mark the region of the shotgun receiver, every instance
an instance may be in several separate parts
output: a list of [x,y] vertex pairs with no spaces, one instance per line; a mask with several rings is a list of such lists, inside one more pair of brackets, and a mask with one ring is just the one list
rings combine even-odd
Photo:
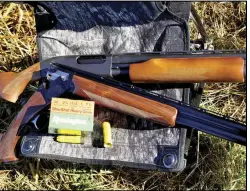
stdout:
[[42,110],[50,104],[52,97],[58,97],[62,95],[66,92],[70,92],[86,99],[95,101],[96,104],[113,109],[113,110],[139,117],[149,119],[157,123],[167,126],[174,126],[177,124],[185,127],[194,128],[201,131],[244,145],[246,144],[246,128],[244,125],[228,119],[208,113],[204,110],[198,109],[172,99],[156,94],[150,93],[140,88],[111,79],[105,78],[98,75],[63,65],[54,63],[49,65],[49,67],[39,70],[39,76],[41,84],[37,91],[28,101],[13,121],[5,134],[1,136],[0,145],[0,162],[8,162],[15,161],[18,159],[15,154],[15,150],[20,134],[27,124],[30,121]]
[[104,77],[113,78],[120,81],[135,83],[183,83],[216,82],[243,82],[245,77],[245,62],[246,54],[245,50],[233,50],[231,51],[207,51],[185,52],[162,52],[140,53],[135,53],[108,55],[61,56],[48,59],[36,64],[17,74],[12,72],[4,73],[0,73],[0,97],[14,103],[30,81],[38,80],[40,77],[39,71],[43,69],[49,68],[51,63],[58,63],[65,67],[69,65],[74,69],[91,73]]

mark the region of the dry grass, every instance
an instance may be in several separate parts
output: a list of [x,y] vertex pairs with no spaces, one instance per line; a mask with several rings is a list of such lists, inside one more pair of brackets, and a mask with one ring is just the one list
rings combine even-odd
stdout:
[[[15,68],[13,64],[21,62],[24,58],[28,57],[32,59],[37,54],[36,39],[36,33],[33,12],[31,11],[31,7],[23,4],[17,4],[12,3],[8,4],[0,4],[0,37],[1,43],[0,50],[1,54],[0,59],[0,64],[2,67],[6,67],[9,71],[10,69],[15,70]],[[27,59],[26,61],[29,65],[32,63],[28,63]]]
[[[194,4],[204,24],[209,38],[213,40],[214,49],[246,49],[246,2],[219,2],[201,3],[194,3]],[[213,160],[208,160],[204,166],[209,166],[208,169],[199,171],[202,175],[205,171],[204,178],[207,177],[204,181],[201,177],[201,182],[206,182],[205,184],[211,185],[206,188],[213,188],[210,186],[218,184],[222,186],[222,188],[231,190],[240,189],[246,189],[246,148],[242,146],[230,143],[226,141],[211,136],[211,142],[213,146],[207,156]],[[241,121],[246,122],[246,83],[210,83],[205,86],[201,103],[201,107],[229,116]],[[191,38],[199,38],[199,34],[192,27],[191,34]]]
[[[233,190],[246,188],[246,148],[211,136],[210,137],[212,145],[206,143],[205,136],[201,134],[199,158],[198,163],[190,164],[182,173],[164,173],[145,171],[141,171],[128,168],[111,168],[96,166],[90,166],[50,160],[41,160],[37,168],[37,160],[31,159],[27,159],[15,166],[0,166],[0,189],[49,189],[53,190],[64,189],[145,189],[183,189],[187,188],[192,189],[228,189]],[[36,36],[32,8],[26,4],[2,3],[0,6],[0,71],[19,71],[28,66],[34,63],[37,55],[36,44]],[[242,49],[246,47],[246,3],[229,2],[225,3],[211,2],[200,2],[194,4],[204,24],[209,37],[213,39],[215,49]],[[214,111],[231,116],[240,120],[246,121],[246,85],[243,83],[235,84],[231,83],[229,84],[207,84],[204,91],[201,106]],[[19,109],[17,105],[0,100],[0,129],[5,130]],[[197,38],[198,34],[191,22],[191,38]],[[35,179],[31,169],[36,169],[39,175],[39,180]]]
[[[216,50],[227,49],[246,49],[246,2],[224,2],[206,3],[196,2],[194,4],[196,9],[202,20],[205,27],[207,33],[210,38],[213,39],[214,45]],[[200,34],[198,34],[193,27],[191,30],[191,38],[198,38]]]

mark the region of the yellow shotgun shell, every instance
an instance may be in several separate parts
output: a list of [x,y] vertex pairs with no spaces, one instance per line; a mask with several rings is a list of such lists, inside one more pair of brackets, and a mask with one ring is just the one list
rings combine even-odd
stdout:
[[58,134],[69,135],[77,135],[81,136],[82,134],[83,133],[79,130],[75,130],[65,129],[58,129],[57,132]]
[[104,143],[104,147],[108,148],[112,148],[113,147],[112,140],[111,126],[109,122],[103,122],[102,125],[103,131]]
[[84,142],[83,138],[80,136],[57,136],[56,141],[60,142],[61,143],[69,143],[76,144],[80,144]]

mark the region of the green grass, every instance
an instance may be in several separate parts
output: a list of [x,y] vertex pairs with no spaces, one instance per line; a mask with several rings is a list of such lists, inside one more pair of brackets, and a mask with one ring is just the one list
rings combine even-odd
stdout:
[[[8,166],[4,165],[0,166],[0,189],[29,189],[33,190],[42,189],[49,189],[53,190],[64,189],[68,190],[73,189],[131,189],[135,190],[144,189],[150,190],[155,189],[227,189],[231,190],[246,189],[246,148],[242,146],[211,136],[199,133],[200,144],[197,150],[199,152],[197,161],[189,165],[183,172],[177,173],[163,173],[152,171],[144,171],[135,169],[118,167],[89,166],[82,164],[75,164],[61,161],[47,160],[41,160],[37,166],[38,161],[34,159],[24,159],[20,164]],[[32,9],[30,6],[24,4],[2,3],[0,7],[0,70],[4,72],[9,71],[14,71],[18,72],[35,62],[37,54],[35,24]],[[214,45],[215,49],[242,49],[246,48],[246,2],[228,2],[224,3],[220,2],[196,2],[194,4],[205,26],[207,32]],[[201,107],[233,117],[239,120],[246,121],[246,83],[212,83],[206,84],[202,100]],[[0,101],[0,129],[4,132],[20,108],[20,106],[1,100]],[[191,39],[199,38],[199,35],[191,22]],[[211,144],[205,140],[210,139]],[[38,174],[38,179],[36,179],[36,171]]]

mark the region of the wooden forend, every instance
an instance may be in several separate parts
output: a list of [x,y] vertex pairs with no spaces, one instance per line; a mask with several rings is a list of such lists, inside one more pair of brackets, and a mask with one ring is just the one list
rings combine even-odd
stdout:
[[187,83],[210,82],[244,82],[244,59],[240,57],[216,57],[214,58],[161,58],[151,59],[147,61],[141,63],[135,64],[130,65],[129,73],[131,81],[135,83]]
[[174,108],[165,104],[160,103],[156,101],[151,100],[138,95],[127,92],[116,88],[92,81],[88,79],[74,75],[72,80],[75,86],[74,93],[85,98],[95,101],[96,104],[124,113],[143,118],[149,119],[162,124],[166,125],[175,126],[175,124],[177,113],[177,109]]

